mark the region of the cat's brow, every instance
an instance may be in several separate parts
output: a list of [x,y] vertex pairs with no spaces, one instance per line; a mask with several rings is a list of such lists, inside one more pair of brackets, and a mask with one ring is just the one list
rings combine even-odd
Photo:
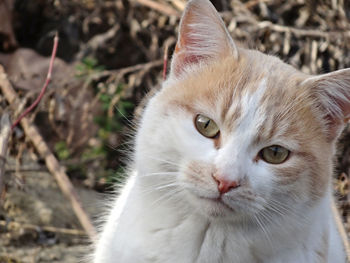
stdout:
[[262,108],[261,101],[267,89],[267,78],[262,78],[257,81],[250,83],[247,89],[242,91],[240,95],[235,98],[234,99],[230,109],[226,116],[226,122],[230,124],[229,126],[233,131],[238,129],[242,131],[248,130],[255,127],[255,131],[259,127],[263,125],[266,117],[264,113],[260,108]]
[[239,104],[238,103],[237,107],[233,107],[233,101],[237,100],[237,98],[235,98],[238,93],[237,91],[240,86],[241,84],[242,86],[242,80],[245,74],[241,74],[237,82],[233,87],[231,93],[233,93],[229,96],[224,96],[223,98],[223,102],[221,106],[222,110],[221,114],[221,118],[223,122],[228,119],[237,119],[240,117],[241,113],[241,109]]

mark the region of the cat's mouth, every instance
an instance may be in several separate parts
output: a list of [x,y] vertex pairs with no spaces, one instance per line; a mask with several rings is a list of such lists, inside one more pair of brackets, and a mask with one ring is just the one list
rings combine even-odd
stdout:
[[262,203],[261,205],[256,198],[256,196],[248,195],[244,193],[237,193],[234,195],[218,195],[210,196],[192,193],[197,201],[196,207],[200,209],[199,210],[212,217],[228,218],[230,220],[239,220],[243,217],[250,216],[255,214],[259,211],[263,209]]
[[199,198],[200,199],[210,203],[210,204],[215,206],[215,207],[220,209],[221,208],[229,210],[232,212],[236,212],[235,211],[232,207],[225,203],[221,196],[217,197],[208,197],[198,196]]

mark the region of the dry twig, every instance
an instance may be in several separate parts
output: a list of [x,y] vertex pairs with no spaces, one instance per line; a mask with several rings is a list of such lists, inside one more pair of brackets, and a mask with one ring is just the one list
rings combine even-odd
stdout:
[[[31,140],[35,147],[37,151],[45,161],[46,164],[49,170],[54,176],[61,190],[64,194],[70,201],[74,211],[80,222],[87,233],[93,241],[96,235],[96,231],[91,222],[88,216],[82,207],[81,203],[75,190],[73,186],[63,168],[59,163],[40,134],[38,130],[34,124],[31,124],[29,120],[24,116],[20,122],[22,126],[27,137]],[[19,103],[19,99],[11,84],[8,79],[2,66],[0,66],[0,87],[3,93],[13,109],[17,108]]]
[[165,46],[163,60],[163,80],[166,80],[167,75],[168,59],[168,48],[169,48],[167,44]]
[[247,2],[246,1],[245,6],[250,9],[254,7],[260,3],[268,3],[273,1],[270,0],[251,0]]
[[3,185],[4,184],[5,168],[6,158],[7,154],[8,142],[11,130],[10,118],[8,113],[4,113],[1,118],[0,129],[0,196],[2,195]]
[[106,32],[102,34],[97,35],[92,38],[85,44],[83,46],[79,52],[76,56],[76,60],[80,61],[80,60],[84,58],[87,54],[95,52],[100,48],[104,46],[106,42],[115,37],[117,33],[120,29],[120,26],[121,25],[117,24],[112,27]]
[[268,28],[274,31],[282,33],[291,33],[299,37],[329,38],[334,38],[338,37],[345,38],[350,38],[350,31],[333,31],[327,32],[319,30],[309,30],[301,29],[293,27],[279,25],[277,24],[273,24],[272,22],[268,21],[263,21],[258,23],[258,27],[263,29],[264,28]]
[[81,230],[75,229],[60,228],[49,226],[39,226],[31,224],[22,223],[16,222],[8,222],[4,220],[0,220],[0,226],[6,227],[8,229],[25,229],[39,231],[45,231],[55,233],[65,234],[72,235],[79,235],[83,236],[87,233],[86,232]]
[[166,15],[171,16],[180,16],[180,13],[176,10],[170,6],[165,4],[165,3],[158,2],[151,0],[133,0],[136,2],[142,5],[146,6],[150,8],[158,11]]
[[185,8],[186,4],[186,2],[181,0],[170,0],[170,1],[176,8],[182,12]]
[[342,241],[347,258],[347,261],[350,262],[350,246],[346,231],[343,224],[339,211],[333,198],[332,201],[332,211],[338,230],[338,231],[342,239]]
[[124,68],[116,70],[105,70],[101,72],[96,73],[91,76],[91,80],[97,80],[103,77],[109,76],[112,75],[117,79],[125,75],[126,74],[134,72],[140,70],[148,70],[154,67],[157,67],[163,65],[163,61],[164,60],[161,59],[157,60],[141,64],[139,64]]

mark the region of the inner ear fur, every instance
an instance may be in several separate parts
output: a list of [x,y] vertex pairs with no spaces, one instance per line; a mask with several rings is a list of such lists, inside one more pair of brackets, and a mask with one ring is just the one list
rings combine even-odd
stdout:
[[350,68],[348,68],[325,74],[311,77],[305,80],[304,83],[306,85],[310,85],[312,92],[316,98],[316,104],[317,102],[323,113],[323,118],[325,119],[330,138],[336,138],[340,133],[344,125],[344,123],[348,121],[350,116]]
[[224,23],[215,8],[209,0],[191,0],[187,5],[180,22],[179,33],[177,42],[171,65],[171,70],[170,75],[180,76],[184,72],[191,66],[206,62],[212,59],[219,58],[224,56],[231,55],[238,57],[238,51],[236,46],[229,34]]

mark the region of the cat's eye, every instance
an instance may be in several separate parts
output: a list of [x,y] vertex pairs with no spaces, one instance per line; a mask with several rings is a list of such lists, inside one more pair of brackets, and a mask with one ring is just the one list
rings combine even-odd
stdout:
[[217,136],[218,135],[220,130],[219,129],[216,123],[211,119],[203,115],[199,114],[198,114],[195,119],[195,126],[199,132],[200,133],[204,136],[209,138],[213,138]]
[[288,157],[290,153],[290,151],[283,147],[278,145],[273,145],[262,149],[259,154],[260,156],[265,162],[273,164],[280,164],[287,160]]

